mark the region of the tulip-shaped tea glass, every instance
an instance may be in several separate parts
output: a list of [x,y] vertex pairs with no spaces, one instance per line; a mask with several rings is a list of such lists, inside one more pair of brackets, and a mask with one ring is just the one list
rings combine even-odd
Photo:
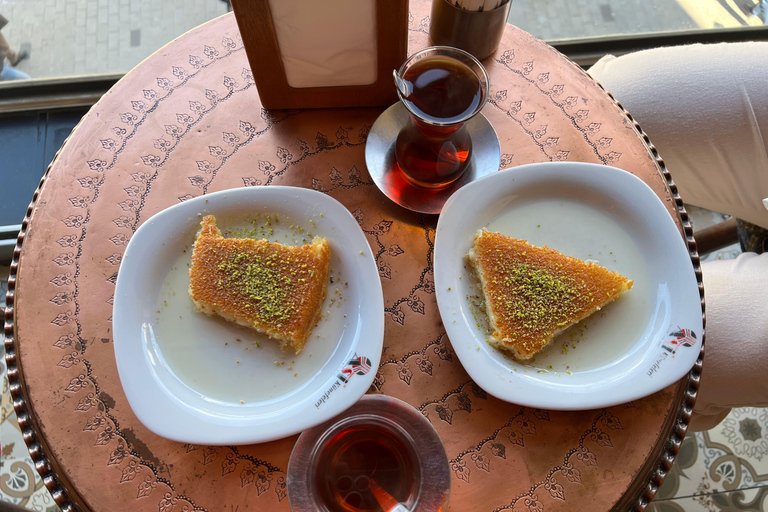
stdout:
[[450,472],[445,450],[437,432],[428,420],[411,406],[397,399],[380,395],[366,395],[346,412],[320,426],[304,432],[295,445],[288,465],[287,484],[289,501],[293,512],[439,512],[446,509],[450,490]]
[[411,56],[394,75],[399,98],[410,114],[409,122],[401,130],[395,143],[395,156],[399,169],[410,182],[419,186],[431,188],[443,188],[461,177],[468,166],[472,151],[472,142],[465,123],[479,112],[487,100],[489,85],[488,75],[481,63],[470,54],[457,48],[436,46],[427,48]]

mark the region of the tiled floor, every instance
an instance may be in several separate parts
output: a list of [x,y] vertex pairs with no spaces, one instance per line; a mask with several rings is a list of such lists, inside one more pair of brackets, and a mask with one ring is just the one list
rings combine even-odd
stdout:
[[743,408],[734,410],[723,422],[712,430],[687,436],[673,468],[659,492],[656,499],[648,510],[653,512],[742,511],[759,511],[768,510],[768,419],[768,410],[764,408]]
[[[743,408],[733,410],[723,422],[712,430],[688,435],[684,441],[681,451],[670,473],[655,500],[648,508],[648,512],[675,512],[768,511],[768,409]],[[4,359],[0,364],[2,371],[2,406],[0,413],[0,499],[22,505],[28,509],[43,512],[59,511],[34,468],[19,430],[9,393]],[[691,216],[696,226],[701,227],[722,221],[724,216],[690,207]],[[735,245],[709,255],[707,259],[735,258],[741,250]],[[0,307],[4,306],[7,283],[8,267],[0,267]]]

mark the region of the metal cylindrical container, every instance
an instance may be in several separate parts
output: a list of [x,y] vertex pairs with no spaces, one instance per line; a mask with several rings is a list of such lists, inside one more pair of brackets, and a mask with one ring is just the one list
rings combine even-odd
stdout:
[[433,0],[430,27],[430,39],[433,45],[453,46],[469,52],[478,59],[482,60],[493,54],[498,47],[505,28],[512,0],[509,0],[497,8],[487,11],[467,11],[456,6],[447,0]]

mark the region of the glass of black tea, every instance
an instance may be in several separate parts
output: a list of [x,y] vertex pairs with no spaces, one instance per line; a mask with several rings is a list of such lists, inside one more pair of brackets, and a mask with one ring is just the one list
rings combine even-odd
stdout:
[[434,46],[412,54],[394,75],[399,98],[410,114],[408,123],[401,129],[395,144],[395,157],[400,170],[407,180],[416,185],[429,188],[442,188],[459,179],[468,167],[472,151],[472,142],[465,123],[481,110],[488,98],[489,80],[486,70],[477,59],[465,51],[451,47]]
[[296,443],[289,462],[287,478],[288,497],[293,512],[439,512],[446,509],[450,491],[450,472],[444,447],[435,429],[424,416],[405,402],[381,395],[366,395],[349,410],[327,423],[304,432]]

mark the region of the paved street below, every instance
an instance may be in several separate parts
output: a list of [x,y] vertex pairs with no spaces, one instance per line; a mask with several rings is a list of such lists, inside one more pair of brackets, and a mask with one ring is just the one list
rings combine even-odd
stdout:
[[529,0],[513,0],[508,21],[545,40],[550,41],[578,38],[716,28],[730,28],[763,24],[758,18],[748,14],[758,0],[549,0],[545,1]]
[[68,76],[126,72],[171,40],[205,22],[227,12],[226,4],[219,0],[0,0],[0,13],[10,21],[2,31],[12,48],[18,49],[23,46],[28,49],[30,56],[18,65],[18,69],[35,78]]
[[558,40],[588,37],[692,29],[698,28],[676,0],[567,0],[549,1],[513,0],[508,21],[545,40]]

